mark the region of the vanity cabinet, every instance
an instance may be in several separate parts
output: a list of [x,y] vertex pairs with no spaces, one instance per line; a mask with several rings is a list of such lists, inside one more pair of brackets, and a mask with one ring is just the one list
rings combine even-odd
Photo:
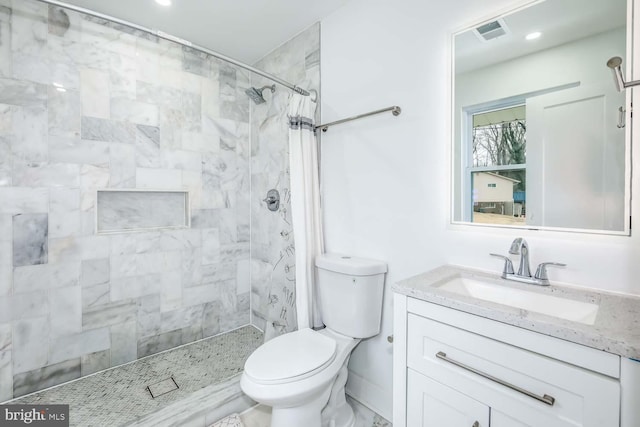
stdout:
[[557,427],[574,426],[597,427],[633,426],[621,423],[621,358],[613,354],[416,299],[396,293],[394,320],[394,427],[409,427],[507,427],[530,426]]

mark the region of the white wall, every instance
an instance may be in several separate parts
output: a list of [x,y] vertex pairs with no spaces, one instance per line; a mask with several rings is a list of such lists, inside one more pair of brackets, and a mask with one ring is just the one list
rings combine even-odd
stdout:
[[[445,263],[459,264],[500,272],[500,261],[488,256],[489,252],[506,253],[512,238],[523,236],[530,242],[532,263],[550,260],[567,262],[568,268],[550,271],[551,281],[574,283],[607,290],[640,294],[640,244],[638,236],[624,237],[512,230],[449,225],[449,143],[450,33],[514,4],[508,0],[453,0],[448,2],[416,0],[353,0],[322,22],[321,56],[323,122],[396,104],[402,106],[403,114],[396,118],[390,115],[376,116],[330,129],[322,138],[322,170],[327,250],[388,260],[389,270],[382,333],[357,347],[350,364],[351,376],[348,391],[390,420],[392,396],[391,349],[385,338],[392,333],[392,295],[389,289],[392,283]],[[634,212],[640,208],[635,201]],[[640,158],[636,149],[636,164]],[[636,114],[635,127],[640,121]]]

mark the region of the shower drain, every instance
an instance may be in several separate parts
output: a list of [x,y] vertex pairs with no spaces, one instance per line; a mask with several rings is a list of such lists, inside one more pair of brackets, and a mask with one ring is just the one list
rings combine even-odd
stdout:
[[147,386],[146,389],[150,394],[153,399],[154,399],[160,396],[171,392],[179,389],[179,387],[172,375],[171,377],[162,380]]

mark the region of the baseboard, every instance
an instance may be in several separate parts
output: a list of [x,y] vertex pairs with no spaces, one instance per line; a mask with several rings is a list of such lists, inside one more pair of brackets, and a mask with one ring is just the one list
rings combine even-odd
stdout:
[[350,370],[347,384],[345,388],[348,395],[387,420],[392,420],[392,400],[393,398],[391,390],[387,390],[369,381],[363,377],[351,371]]

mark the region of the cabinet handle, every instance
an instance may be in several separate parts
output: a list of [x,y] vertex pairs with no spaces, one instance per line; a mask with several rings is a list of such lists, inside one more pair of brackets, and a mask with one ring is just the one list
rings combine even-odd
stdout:
[[529,391],[504,381],[500,379],[454,360],[447,357],[446,353],[442,352],[436,353],[436,357],[449,363],[476,374],[482,377],[492,381],[535,399],[550,406],[553,406],[555,402],[555,398],[546,394],[541,397]]

